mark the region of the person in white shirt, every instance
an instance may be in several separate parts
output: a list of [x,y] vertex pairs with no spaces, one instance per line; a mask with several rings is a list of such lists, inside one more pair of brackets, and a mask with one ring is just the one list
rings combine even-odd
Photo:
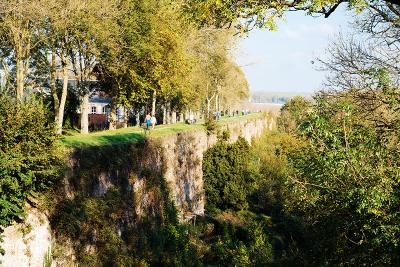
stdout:
[[157,122],[157,120],[154,114],[152,114],[151,121],[151,125],[153,130]]

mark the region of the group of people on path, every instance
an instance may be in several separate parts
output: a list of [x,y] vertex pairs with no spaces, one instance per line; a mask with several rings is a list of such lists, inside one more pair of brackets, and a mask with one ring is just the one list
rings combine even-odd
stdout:
[[150,115],[151,114],[147,114],[145,118],[146,130],[154,129],[155,126],[157,122],[157,120],[154,114]]

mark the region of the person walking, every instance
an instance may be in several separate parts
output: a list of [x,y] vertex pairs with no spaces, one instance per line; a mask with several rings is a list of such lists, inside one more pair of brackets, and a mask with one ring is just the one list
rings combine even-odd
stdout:
[[147,114],[145,118],[146,128],[146,130],[149,130],[151,125],[151,118],[150,114]]
[[157,122],[157,120],[154,114],[152,114],[150,121],[151,119],[151,126],[153,130]]

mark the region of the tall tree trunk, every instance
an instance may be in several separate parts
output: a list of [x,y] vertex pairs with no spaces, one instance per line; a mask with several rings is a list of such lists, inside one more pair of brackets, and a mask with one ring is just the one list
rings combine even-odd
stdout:
[[135,110],[136,116],[136,126],[139,127],[140,127],[140,112],[138,108]]
[[57,130],[57,134],[62,134],[63,122],[64,114],[65,110],[65,106],[68,90],[69,73],[68,72],[68,63],[69,65],[68,57],[63,54],[62,56],[63,72],[63,84],[61,97],[60,104],[58,112],[57,125],[56,124]]
[[156,106],[156,90],[153,91],[152,100],[152,104],[151,115],[154,116],[155,116]]
[[185,121],[189,119],[190,110],[188,111],[189,110],[185,110],[184,115],[184,121]]
[[123,108],[124,116],[124,120],[123,127],[126,128],[128,127],[128,116],[129,118],[128,114],[129,116],[128,111],[128,109],[125,105]]
[[167,124],[167,108],[165,103],[163,106],[163,123],[164,125]]
[[88,117],[89,111],[89,94],[86,94],[80,97],[81,107],[81,116],[80,120],[81,124],[81,134],[88,134],[89,132],[89,121]]
[[211,108],[210,107],[211,103],[211,99],[207,98],[207,112],[206,117],[208,118],[210,114],[210,110]]
[[166,124],[170,124],[171,122],[171,113],[170,115],[171,111],[170,102],[167,102],[166,109]]
[[56,51],[54,41],[53,41],[51,50],[51,54],[50,73],[50,90],[52,95],[54,106],[54,117],[56,125],[58,125],[59,113],[59,106],[60,108],[59,98],[57,93],[56,82]]
[[219,98],[218,94],[216,94],[215,105],[215,111],[219,111],[219,107],[218,102]]
[[115,130],[117,127],[117,106],[114,101],[113,99],[110,105],[111,108],[110,113],[110,117],[109,130]]
[[171,111],[171,122],[172,124],[176,124],[177,120],[177,115],[176,111],[172,110],[174,111]]
[[179,122],[182,123],[184,122],[184,113],[182,110],[179,114]]
[[19,47],[18,45],[15,52],[16,68],[16,96],[19,101],[21,101],[23,97],[24,91],[24,66],[22,58],[22,48],[20,44]]

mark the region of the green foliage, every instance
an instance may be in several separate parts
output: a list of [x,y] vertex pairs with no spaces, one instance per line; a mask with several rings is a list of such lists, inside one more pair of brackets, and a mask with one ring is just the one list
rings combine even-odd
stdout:
[[[169,195],[169,191],[165,181],[162,177],[162,170],[143,163],[158,160],[157,156],[160,152],[158,145],[153,145],[145,140],[141,142],[128,144],[118,144],[96,147],[83,147],[75,151],[74,158],[79,161],[79,171],[75,171],[75,176],[70,178],[69,182],[75,193],[74,199],[60,198],[54,204],[58,192],[51,193],[49,199],[53,200],[50,218],[52,229],[55,229],[60,253],[54,253],[56,258],[62,256],[62,243],[72,241],[73,249],[79,263],[86,266],[182,266],[198,266],[197,252],[191,242],[191,236],[189,226],[178,222],[176,208]],[[113,186],[103,195],[93,193],[94,180],[103,172],[108,172],[112,179]],[[140,179],[135,175],[139,175],[145,183],[145,191],[151,199],[148,203],[142,199],[141,191],[133,191],[130,179]],[[138,214],[136,209],[140,207],[142,200],[147,207]]]
[[283,131],[287,133],[294,133],[303,119],[306,115],[311,105],[311,102],[300,96],[296,96],[282,106],[280,115],[278,118],[277,122],[279,130]]
[[56,143],[57,138],[52,124],[48,122],[48,115],[45,108],[39,100],[33,99],[20,103],[6,96],[0,95],[0,203],[0,227],[4,227],[23,216],[23,208],[26,200],[29,196],[46,188],[53,184],[54,180],[58,176],[62,161],[62,154],[61,150],[57,148]]
[[212,114],[209,114],[205,119],[204,125],[207,133],[207,135],[216,134],[218,130],[218,126],[217,121]]
[[242,211],[236,212],[229,211],[218,214],[214,217],[210,217],[200,218],[192,231],[199,239],[203,240],[203,246],[206,246],[205,252],[201,262],[207,266],[265,266],[270,264],[272,260],[272,248],[268,236],[269,236],[268,225],[269,218],[264,216],[259,216],[253,213],[246,211]]
[[[276,20],[280,18],[288,11],[299,10],[303,10],[310,14],[324,14],[328,16],[335,11],[338,5],[345,1],[335,0],[323,0],[313,1],[309,0],[293,1],[266,1],[238,0],[210,0],[202,1],[190,0],[186,2],[185,9],[188,17],[200,25],[213,25],[217,27],[223,27],[234,24],[239,31],[243,34],[256,27],[265,28],[272,30],[276,30]],[[378,9],[383,3],[376,4],[376,1],[368,0],[348,0],[349,7],[359,13],[367,7],[372,7],[372,11],[379,13],[380,11],[382,17],[386,20],[391,21],[385,12]],[[381,1],[388,4],[393,1]]]
[[254,160],[252,162],[253,168],[258,174],[259,178],[258,178],[254,193],[252,195],[252,209],[270,215],[282,212],[284,203],[288,203],[290,200],[290,194],[287,189],[288,177],[291,171],[288,165],[287,158],[287,152],[300,147],[300,142],[293,136],[285,133],[277,132],[272,132],[270,133],[265,133],[252,144],[252,150]]
[[248,171],[248,165],[250,148],[249,145],[245,139],[240,137],[234,144],[229,144],[225,141],[220,141],[206,152],[203,159],[203,174],[205,191],[207,198],[207,209],[228,209],[226,208],[241,209],[246,208],[248,204],[247,196],[253,185],[254,179]]
[[[289,159],[294,171],[292,178],[294,192],[296,192],[298,201],[294,211],[302,216],[302,220],[308,227],[308,233],[310,240],[319,240],[309,244],[310,259],[317,264],[324,262],[331,264],[345,263],[349,265],[395,265],[399,264],[398,248],[400,232],[398,210],[400,206],[398,191],[400,178],[398,170],[399,166],[398,133],[399,126],[392,99],[399,97],[391,92],[389,96],[384,90],[377,101],[381,102],[379,109],[370,109],[375,103],[361,101],[353,94],[340,93],[332,96],[321,95],[317,99],[313,110],[303,121],[301,128],[302,138],[306,141],[301,148],[291,151]],[[390,128],[383,126],[375,120],[379,117],[380,122],[386,120]]]

